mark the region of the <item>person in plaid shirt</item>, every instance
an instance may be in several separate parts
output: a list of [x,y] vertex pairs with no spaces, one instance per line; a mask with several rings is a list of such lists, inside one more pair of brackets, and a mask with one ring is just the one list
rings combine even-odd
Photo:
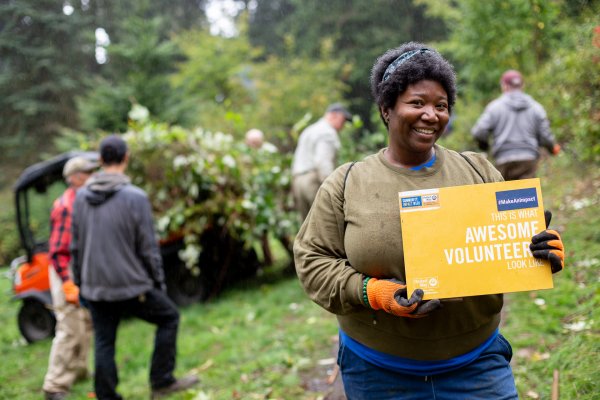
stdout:
[[50,283],[54,309],[57,321],[55,335],[50,353],[48,370],[45,376],[43,388],[47,400],[64,399],[73,383],[79,379],[88,378],[88,357],[93,329],[89,311],[79,305],[79,288],[74,284],[69,271],[69,263],[71,259],[69,248],[71,241],[71,216],[77,190],[82,186],[97,167],[97,163],[82,157],[73,157],[65,165],[62,173],[69,186],[61,196],[54,201],[50,217],[51,232],[49,242],[49,252],[52,268],[50,268]]

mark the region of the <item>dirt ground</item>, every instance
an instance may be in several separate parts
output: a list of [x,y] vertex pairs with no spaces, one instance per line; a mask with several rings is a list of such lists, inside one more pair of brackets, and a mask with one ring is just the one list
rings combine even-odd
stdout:
[[325,358],[320,360],[310,374],[305,376],[303,384],[307,391],[314,392],[323,393],[323,397],[317,397],[323,400],[347,400],[345,394],[340,373],[336,362],[338,350],[338,336],[332,337],[332,345],[330,354],[324,354]]

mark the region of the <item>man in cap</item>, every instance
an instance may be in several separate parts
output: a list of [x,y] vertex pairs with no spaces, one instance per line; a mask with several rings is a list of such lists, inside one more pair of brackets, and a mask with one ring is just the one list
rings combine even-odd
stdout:
[[72,241],[73,269],[75,281],[80,287],[82,296],[88,301],[95,332],[95,391],[98,399],[123,399],[117,391],[118,375],[115,360],[115,344],[119,323],[126,314],[141,319],[157,326],[150,370],[150,380],[152,399],[186,389],[198,383],[198,378],[193,374],[177,380],[173,375],[176,358],[176,342],[179,323],[179,311],[167,295],[161,256],[154,227],[150,202],[145,192],[132,184],[125,172],[130,158],[126,143],[116,134],[103,139],[100,145],[100,158],[103,171],[93,175],[78,194],[73,207]]
[[292,186],[292,191],[297,208],[303,220],[306,218],[320,185],[336,166],[337,153],[340,147],[340,141],[338,135],[346,121],[352,121],[352,115],[341,103],[334,103],[327,108],[323,117],[313,124],[307,127],[300,135],[293,159],[292,170],[293,179]]
[[508,70],[502,75],[500,83],[503,94],[489,104],[472,129],[472,134],[483,151],[488,151],[488,136],[493,135],[492,153],[497,168],[501,173],[505,180],[512,180],[532,178],[536,176],[540,147],[546,148],[551,154],[555,155],[559,153],[560,147],[556,142],[551,132],[546,112],[543,107],[530,96],[523,92],[524,81],[520,72],[515,70]]
[[48,369],[44,379],[43,388],[47,400],[57,400],[66,398],[68,392],[75,381],[88,377],[88,357],[92,336],[92,324],[88,310],[79,305],[79,289],[74,283],[69,270],[69,264],[71,257],[69,248],[71,240],[71,220],[73,204],[75,200],[77,190],[82,187],[91,174],[98,166],[97,162],[80,156],[76,156],[67,161],[63,169],[63,175],[67,183],[68,187],[62,195],[55,200],[51,211],[50,220],[49,256],[52,267],[49,271],[53,306],[57,322],[49,359]]

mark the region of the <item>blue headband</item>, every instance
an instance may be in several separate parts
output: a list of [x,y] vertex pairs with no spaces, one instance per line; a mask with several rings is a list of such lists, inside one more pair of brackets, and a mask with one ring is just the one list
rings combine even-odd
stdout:
[[390,64],[389,64],[384,73],[382,80],[383,83],[390,77],[399,66],[417,54],[423,54],[430,51],[429,49],[425,48],[420,48],[422,49],[413,50],[403,53],[399,56]]

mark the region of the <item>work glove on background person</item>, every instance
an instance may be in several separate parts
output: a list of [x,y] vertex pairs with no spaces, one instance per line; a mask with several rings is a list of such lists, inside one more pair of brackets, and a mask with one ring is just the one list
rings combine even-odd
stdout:
[[368,306],[375,310],[382,309],[391,314],[402,317],[415,318],[425,317],[430,312],[440,307],[440,301],[437,299],[421,302],[424,292],[420,289],[416,289],[408,299],[406,285],[402,282],[395,279],[388,279],[366,278],[366,300],[368,300]]
[[79,305],[79,288],[75,285],[73,281],[69,279],[68,281],[63,282],[62,286],[65,296],[66,303],[67,302],[75,305]]
[[[532,237],[532,244],[530,245],[530,249],[534,257],[549,260],[550,262],[552,274],[561,271],[564,267],[564,257],[565,259],[564,246],[562,240],[557,230],[547,229]],[[546,225],[548,229],[552,216],[550,211],[546,210],[544,213]]]

